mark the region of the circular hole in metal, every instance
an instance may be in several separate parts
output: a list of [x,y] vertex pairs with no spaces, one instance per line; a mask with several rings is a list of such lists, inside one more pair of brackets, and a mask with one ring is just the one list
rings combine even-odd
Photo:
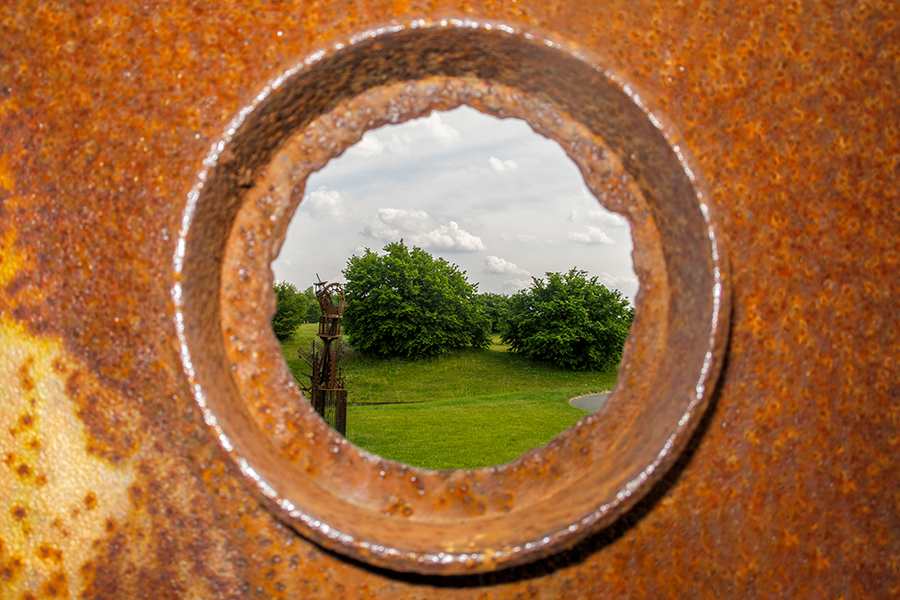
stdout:
[[[565,548],[616,519],[653,486],[687,443],[708,402],[724,351],[728,302],[727,275],[709,209],[680,152],[632,94],[585,57],[571,55],[553,43],[503,27],[463,22],[382,31],[320,54],[280,78],[234,121],[211,153],[186,209],[176,255],[173,293],[184,368],[204,418],[239,471],[269,507],[302,534],[327,547],[374,565],[397,570],[442,574],[482,572],[534,560]],[[265,172],[279,169],[279,156],[294,139],[303,139],[304,153],[288,162],[310,174],[351,145],[365,130],[462,104],[494,115],[524,118],[535,130],[558,141],[581,169],[594,194],[603,200],[603,186],[619,181],[626,189],[621,206],[606,198],[607,207],[627,217],[633,228],[635,268],[641,285],[636,301],[637,313],[615,394],[600,413],[584,419],[545,446],[502,466],[471,471],[425,471],[385,460],[351,446],[300,401],[267,321],[274,310],[269,269],[295,206],[272,199],[291,197],[291,190],[252,192]]]
[[[533,274],[543,280],[545,273],[583,269],[611,291],[628,290],[621,304],[633,302],[637,286],[631,259],[632,241],[627,220],[604,209],[590,192],[576,166],[555,142],[539,135],[520,119],[499,120],[464,106],[365,133],[360,141],[308,178],[305,188],[295,175],[290,158],[305,155],[288,142],[275,162],[248,194],[268,197],[268,204],[293,202],[288,198],[273,199],[283,180],[292,180],[292,193],[303,196],[272,269],[276,280],[306,287],[312,318],[281,344],[284,355],[300,386],[311,387],[310,345],[317,341],[319,312],[312,285],[319,277],[341,281],[350,256],[362,257],[366,247],[383,255],[382,246],[402,240],[460,268],[469,283],[476,284],[479,297],[501,302],[510,294],[531,287]],[[343,318],[342,339],[329,341],[338,352],[346,389],[346,407],[326,405],[327,394],[316,404],[326,420],[355,444],[378,455],[410,465],[433,469],[476,468],[501,464],[543,444],[588,413],[614,385],[621,349],[590,354],[573,352],[577,339],[560,341],[559,350],[572,364],[566,369],[510,352],[508,345],[500,342],[499,323],[494,322],[491,345],[481,350],[467,345],[442,354],[412,360],[362,355],[357,350],[368,346],[354,327],[352,309]],[[371,345],[399,342],[412,351],[433,334],[422,331],[423,315],[400,310],[417,303],[417,297],[394,301],[393,310],[364,325],[376,330]],[[553,326],[572,328],[581,314],[577,306],[566,324],[551,318]],[[625,190],[618,180],[604,190],[608,199]],[[397,341],[396,328],[408,332]]]

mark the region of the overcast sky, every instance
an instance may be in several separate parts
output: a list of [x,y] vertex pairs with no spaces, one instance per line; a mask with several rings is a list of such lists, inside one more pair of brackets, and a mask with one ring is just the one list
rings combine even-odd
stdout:
[[534,133],[523,120],[497,119],[464,107],[402,124],[367,132],[361,142],[308,179],[305,196],[292,221],[282,251],[272,266],[277,280],[291,281],[303,290],[315,282],[317,272],[325,281],[345,281],[341,272],[351,254],[361,255],[366,247],[380,253],[385,244],[403,238],[408,247],[418,246],[464,269],[470,282],[479,284],[478,291],[511,294],[530,285],[532,276],[541,277],[547,272],[582,268],[608,287],[618,289],[633,302],[637,287],[631,259],[632,241],[627,221],[601,208],[586,187],[579,171],[556,143]]

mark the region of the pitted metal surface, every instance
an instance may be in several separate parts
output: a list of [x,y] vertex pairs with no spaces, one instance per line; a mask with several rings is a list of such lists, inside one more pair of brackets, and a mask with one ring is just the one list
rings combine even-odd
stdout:
[[[645,494],[675,460],[702,416],[715,382],[727,338],[729,288],[720,235],[710,220],[711,210],[679,149],[664,137],[635,100],[596,69],[543,40],[470,22],[463,26],[448,24],[375,32],[369,38],[328,53],[280,79],[214,145],[185,214],[176,261],[175,304],[185,369],[204,417],[225,450],[266,504],[301,533],[328,548],[380,567],[431,574],[469,574],[523,564],[562,550],[611,522]],[[366,129],[388,122],[397,122],[463,103],[502,117],[519,116],[565,148],[598,198],[630,219],[636,242],[635,263],[643,290],[636,299],[637,315],[621,366],[622,380],[609,407],[598,418],[588,417],[547,445],[505,465],[468,472],[429,472],[374,457],[346,443],[305,409],[270,331],[272,273],[267,265],[281,245],[285,219],[301,199],[307,174],[358,140]],[[286,140],[277,153],[274,134]]]
[[[697,3],[660,5],[647,2],[352,3],[326,0],[316,3],[257,3],[224,9],[177,3],[159,5],[9,3],[0,7],[0,485],[0,598],[246,598],[626,598],[894,597],[900,594],[900,480],[895,476],[900,430],[898,293],[900,142],[896,104],[900,40],[894,3]],[[708,304],[715,262],[678,232],[704,231],[687,208],[706,204],[720,259],[725,298],[709,360],[722,366],[660,467],[613,516],[506,563],[452,554],[448,569],[416,567],[416,558],[381,551],[400,538],[426,553],[435,541],[408,533],[389,512],[450,512],[465,528],[473,494],[483,494],[485,510],[504,513],[504,485],[540,498],[578,468],[573,452],[626,429],[634,445],[666,431],[668,403],[641,404],[656,388],[624,371],[609,407],[512,475],[449,472],[431,504],[418,499],[416,471],[389,464],[351,479],[359,495],[334,481],[302,508],[319,526],[292,522],[280,487],[271,496],[251,482],[279,452],[289,460],[292,446],[263,449],[257,435],[268,421],[319,435],[313,418],[265,412],[253,399],[255,366],[272,335],[252,332],[246,357],[222,335],[217,345],[197,346],[190,335],[212,332],[254,305],[231,302],[247,240],[230,227],[239,219],[255,224],[247,200],[269,163],[307,123],[293,122],[292,115],[323,114],[375,87],[366,73],[468,78],[460,89],[513,82],[503,73],[522,72],[518,89],[538,80],[547,51],[590,66],[609,93],[553,99],[545,82],[524,90],[529,99],[548,102],[577,125],[614,121],[617,107],[643,107],[592,133],[620,161],[652,212],[651,230],[635,241],[647,264],[636,340],[680,334],[686,349]],[[629,147],[669,148],[696,178],[682,205],[663,194],[649,155],[621,151]],[[523,532],[488,523],[483,530],[494,539],[531,539],[547,522],[566,523],[569,498],[559,498],[559,508],[519,518]],[[212,423],[224,407],[248,406],[243,427],[252,448],[236,454]],[[372,556],[322,530],[362,510],[373,516],[360,522]],[[225,404],[203,406],[204,377],[224,373]],[[632,368],[666,363],[653,346],[631,345]],[[332,88],[294,85],[331,59]],[[616,486],[588,480],[571,501],[579,507]],[[318,445],[344,463],[370,460],[324,437]],[[226,163],[242,167],[227,174],[238,193],[210,196]],[[211,240],[209,263],[197,264],[197,241]],[[288,191],[277,226],[285,228],[293,190]],[[325,497],[345,500],[351,509],[321,505]],[[316,453],[297,453],[301,471]],[[698,280],[686,276],[693,261],[700,266]],[[349,50],[368,47],[365,63]],[[292,393],[275,381],[277,399]],[[300,102],[308,113],[281,111]],[[535,108],[520,115],[536,126]],[[265,284],[264,267],[251,274]]]

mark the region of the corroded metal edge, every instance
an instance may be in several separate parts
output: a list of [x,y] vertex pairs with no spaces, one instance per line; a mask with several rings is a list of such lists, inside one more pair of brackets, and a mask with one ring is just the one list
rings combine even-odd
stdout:
[[[177,333],[181,348],[181,360],[203,418],[239,470],[265,502],[311,539],[340,552],[347,552],[355,558],[394,569],[441,573],[478,572],[519,564],[542,557],[570,545],[611,522],[650,489],[686,444],[705,408],[721,363],[727,338],[728,303],[727,268],[719,248],[721,243],[710,208],[699,189],[697,179],[685,156],[661,122],[644,105],[639,95],[619,79],[604,71],[603,75],[618,86],[665,137],[694,188],[705,223],[715,270],[711,294],[713,308],[710,316],[708,348],[694,388],[696,394],[678,420],[677,426],[650,464],[622,485],[613,499],[552,534],[498,548],[485,548],[469,552],[422,551],[395,547],[389,542],[367,539],[343,530],[339,525],[317,516],[316,506],[300,506],[286,497],[263,465],[254,466],[236,446],[235,433],[229,435],[207,400],[203,387],[198,381],[185,328],[185,308],[181,277],[186,257],[187,241],[195,215],[196,206],[210,173],[217,167],[220,157],[246,120],[267,98],[300,73],[312,70],[329,52],[321,49],[274,80],[235,116],[220,139],[213,143],[203,163],[204,167],[188,197],[173,263],[175,278],[171,293],[175,308]],[[464,20],[449,20],[433,24],[414,22],[410,29],[468,28],[500,31],[536,44],[540,43],[559,51],[567,51],[561,44],[500,25]],[[395,26],[374,29],[353,37],[347,45],[335,43],[331,52],[338,52],[367,40],[384,39],[407,28]],[[582,61],[587,60],[581,51],[571,51],[570,55]],[[595,419],[588,418],[581,427],[590,427]]]

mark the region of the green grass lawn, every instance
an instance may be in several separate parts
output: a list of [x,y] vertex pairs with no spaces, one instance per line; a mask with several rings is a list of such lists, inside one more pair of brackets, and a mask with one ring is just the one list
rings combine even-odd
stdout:
[[580,394],[580,388],[563,388],[551,390],[518,392],[438,400],[424,403],[380,406],[360,405],[348,407],[347,438],[358,446],[387,458],[430,469],[475,468],[508,462],[530,449],[542,445],[587,413],[568,404],[570,398]]
[[[347,436],[350,441],[383,457],[431,469],[474,468],[507,462],[533,447],[542,445],[587,413],[567,404],[572,397],[613,389],[616,379],[616,371],[575,373],[536,363],[509,352],[495,337],[493,346],[482,350],[468,349],[424,361],[382,360],[355,355],[347,356],[344,372],[349,398]],[[284,356],[293,372],[298,374],[306,368],[297,356],[298,347],[308,348],[317,330],[317,324],[304,324],[299,327],[293,338],[282,345]],[[379,402],[395,402],[407,404],[372,405]]]

